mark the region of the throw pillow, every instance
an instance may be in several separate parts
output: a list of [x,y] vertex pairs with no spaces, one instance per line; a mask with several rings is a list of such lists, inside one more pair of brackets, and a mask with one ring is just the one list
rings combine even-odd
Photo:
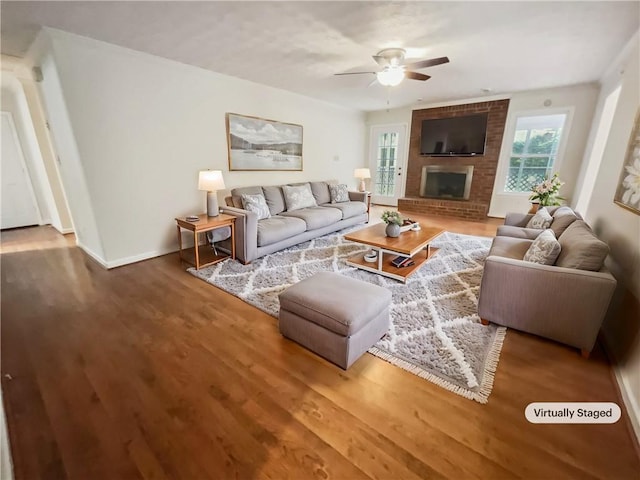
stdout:
[[545,265],[553,265],[555,262],[561,251],[561,246],[551,229],[546,229],[535,239],[525,254],[523,258],[524,261]]
[[270,218],[271,216],[269,208],[267,204],[264,196],[260,194],[250,195],[252,194],[242,194],[241,197],[242,204],[244,209],[248,211],[256,213],[258,217],[258,220]]
[[287,205],[287,212],[309,207],[317,206],[316,202],[311,190],[310,186],[307,182],[306,184],[294,186],[286,185],[282,187],[286,205]]
[[541,207],[536,213],[529,221],[526,226],[526,228],[546,229],[552,224],[553,218],[545,207]]
[[593,271],[600,271],[609,252],[609,248],[607,244],[597,238],[589,226],[583,220],[576,220],[570,225],[559,239],[560,243],[562,247],[562,251],[556,262],[556,266],[570,268]]
[[348,189],[346,184],[333,184],[329,185],[329,189],[330,193],[331,203],[340,203],[349,201]]
[[571,225],[578,218],[570,207],[562,206],[555,210],[553,214],[553,221],[550,227],[554,232],[557,239],[561,238],[560,237],[570,224]]
[[325,204],[330,203],[331,200],[329,188],[329,182],[325,181],[319,182],[310,182],[310,186],[314,197],[316,201],[317,205],[321,205]]

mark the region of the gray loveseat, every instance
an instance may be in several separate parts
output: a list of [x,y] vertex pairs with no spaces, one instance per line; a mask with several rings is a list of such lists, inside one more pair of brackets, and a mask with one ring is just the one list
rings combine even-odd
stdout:
[[[348,192],[349,201],[332,204],[329,189],[329,182],[308,182],[317,205],[288,212],[282,186],[256,186],[231,189],[231,196],[225,198],[226,206],[221,208],[223,212],[237,217],[235,226],[236,232],[236,255],[239,260],[245,263],[274,252],[350,226],[368,221],[367,203],[366,193],[358,192]],[[258,220],[257,213],[243,209],[242,194],[253,195],[263,195],[272,217]],[[305,183],[291,184],[297,186]]]
[[[576,347],[587,358],[594,345],[616,285],[616,281],[603,264],[608,252],[608,246],[597,238],[578,213],[570,211],[575,217],[555,216],[549,228],[553,229],[561,247],[561,252],[554,265],[545,265],[524,261],[523,257],[541,230],[525,228],[532,214],[508,214],[504,225],[499,228],[485,263],[479,298],[478,311],[483,323],[491,322],[534,334]],[[556,216],[558,208],[550,207],[548,212]]]

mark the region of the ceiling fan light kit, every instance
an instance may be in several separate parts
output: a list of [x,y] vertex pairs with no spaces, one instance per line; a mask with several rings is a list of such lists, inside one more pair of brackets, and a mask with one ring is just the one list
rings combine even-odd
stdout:
[[405,78],[420,81],[425,81],[432,77],[428,75],[413,71],[450,62],[447,57],[441,57],[413,62],[409,64],[404,64],[405,50],[400,48],[388,48],[378,52],[373,58],[379,65],[383,67],[383,71],[351,72],[339,73],[334,75],[375,74],[378,82],[384,86],[398,86]]
[[405,73],[403,67],[389,67],[384,70],[375,74],[379,83],[384,86],[396,86],[400,84],[405,77]]

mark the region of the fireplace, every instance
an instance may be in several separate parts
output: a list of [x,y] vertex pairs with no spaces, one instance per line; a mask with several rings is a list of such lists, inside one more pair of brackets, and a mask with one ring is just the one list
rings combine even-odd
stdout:
[[461,200],[469,200],[473,170],[474,166],[456,166],[434,165],[425,165],[422,169],[420,188],[420,196],[426,198],[431,198]]

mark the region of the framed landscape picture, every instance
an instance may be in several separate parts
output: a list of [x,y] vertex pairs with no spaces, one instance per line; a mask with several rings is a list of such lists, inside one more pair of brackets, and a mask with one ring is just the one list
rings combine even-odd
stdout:
[[640,215],[640,108],[636,114],[634,123],[627,148],[625,159],[614,198],[614,202],[620,206]]
[[299,125],[231,113],[226,113],[226,119],[229,166],[230,171],[248,170],[252,171],[261,170],[302,171],[302,149],[303,127]]

